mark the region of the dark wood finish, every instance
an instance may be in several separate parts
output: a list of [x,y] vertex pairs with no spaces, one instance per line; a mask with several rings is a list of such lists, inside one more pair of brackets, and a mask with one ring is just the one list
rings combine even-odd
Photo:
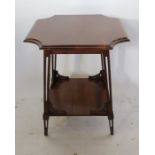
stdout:
[[[109,50],[113,48],[116,44],[124,42],[129,41],[118,19],[106,17],[102,15],[60,15],[45,19],[41,19],[37,21],[28,35],[24,41],[34,43],[38,45],[40,49],[44,50],[43,66],[44,82],[44,111],[43,115],[44,127],[44,135],[47,136],[48,134],[48,126],[49,116],[107,116],[109,120],[110,132],[112,136],[114,133],[114,117],[112,103],[112,89],[111,76],[110,55]],[[101,70],[98,74],[85,78],[71,79],[67,76],[60,75],[57,69],[57,54],[100,54],[101,58]]]
[[[114,45],[115,45],[122,42],[129,41],[126,34],[123,30],[121,25],[118,19],[114,18],[110,18],[102,15],[56,15],[50,18],[38,20],[34,25],[31,31],[28,35],[25,40],[25,42],[31,42],[38,45],[41,49],[53,49],[63,49],[62,53],[63,51],[65,53],[64,49],[72,48],[72,50],[66,50],[66,52],[73,53],[74,53],[73,49],[75,48],[90,48],[90,47],[95,49],[94,53],[96,49],[102,49],[100,50],[107,49],[112,49]],[[60,51],[56,53],[61,53],[61,50],[59,50]]]
[[[108,97],[108,93],[106,90],[106,86],[104,85],[102,80],[91,80],[82,78],[78,79],[74,79],[64,80],[60,82],[57,82],[50,90],[50,104],[57,111],[65,111],[67,117],[68,116],[81,116],[98,115],[102,115],[104,116],[108,114],[107,111],[107,107],[106,105],[109,100]],[[50,112],[50,115],[57,115],[51,112]]]

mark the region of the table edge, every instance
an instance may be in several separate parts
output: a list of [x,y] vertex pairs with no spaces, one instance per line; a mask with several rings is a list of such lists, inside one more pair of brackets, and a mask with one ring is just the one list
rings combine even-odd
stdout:
[[67,49],[65,50],[76,49],[74,50],[79,49],[93,49],[104,50],[108,50],[113,49],[115,45],[120,44],[118,43],[129,42],[130,40],[130,39],[126,37],[122,37],[124,38],[121,38],[114,40],[108,45],[50,45],[46,46],[48,45],[43,45],[42,42],[36,39],[31,38],[27,38],[23,41],[27,43],[32,43],[38,46],[40,50],[41,49],[45,50],[50,49]]

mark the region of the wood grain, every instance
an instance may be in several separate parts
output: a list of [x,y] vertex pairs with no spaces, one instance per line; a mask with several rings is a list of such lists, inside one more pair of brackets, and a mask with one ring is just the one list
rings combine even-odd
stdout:
[[33,43],[39,46],[40,49],[59,49],[60,54],[62,48],[64,53],[66,48],[68,52],[71,48],[70,52],[68,53],[74,53],[74,49],[80,49],[79,53],[81,49],[89,48],[90,49],[98,50],[112,49],[116,44],[124,42],[129,41],[128,37],[124,31],[120,22],[118,18],[112,18],[101,15],[55,15],[55,16],[45,19],[41,19],[36,21],[30,32],[24,41]]
[[99,80],[95,81],[84,78],[79,78],[81,79],[72,78],[74,79],[69,79],[69,80],[56,83],[54,87],[52,87],[49,93],[50,93],[50,103],[55,110],[60,111],[65,111],[67,116],[87,116],[91,115],[92,112],[96,111],[96,115],[98,113],[103,116],[104,115],[106,115],[106,104],[108,101],[108,93],[104,84],[102,80]]

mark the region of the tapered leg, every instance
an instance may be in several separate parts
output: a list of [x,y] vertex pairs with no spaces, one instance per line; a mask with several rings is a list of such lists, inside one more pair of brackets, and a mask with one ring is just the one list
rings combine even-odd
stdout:
[[44,82],[44,111],[43,115],[44,131],[44,135],[47,136],[48,134],[48,128],[49,114],[48,110],[49,106],[48,107],[49,99],[49,95],[50,79],[50,55],[44,51],[44,54],[43,65],[44,63],[43,68],[43,72],[44,76],[43,74]]
[[106,77],[107,88],[109,101],[107,104],[108,120],[109,120],[110,132],[112,136],[114,133],[114,117],[113,113],[112,98],[112,90],[111,75],[110,60],[110,56],[108,51],[106,56],[104,56],[105,70],[107,79]]
[[57,66],[57,56],[58,55],[54,54],[54,70],[56,70]]
[[[44,87],[44,108],[43,119],[44,131],[44,135],[47,136],[48,134],[48,128],[49,116],[52,115],[65,115],[65,111],[59,111],[55,110],[53,106],[51,105],[53,104],[49,104],[50,102],[49,95],[50,85],[52,85],[55,80],[56,77],[57,79],[56,73],[54,73],[56,70],[56,55],[53,55],[52,53],[52,65],[51,62],[51,57],[50,53],[47,52],[49,51],[44,51],[43,66],[43,71]],[[52,81],[50,81],[51,75],[51,67],[52,69],[52,73],[53,71],[52,77]]]

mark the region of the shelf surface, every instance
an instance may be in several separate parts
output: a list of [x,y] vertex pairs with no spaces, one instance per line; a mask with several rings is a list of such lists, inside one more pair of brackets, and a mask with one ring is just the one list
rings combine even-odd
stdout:
[[107,110],[108,94],[107,90],[103,81],[99,80],[91,80],[86,78],[82,78],[76,79],[78,78],[71,78],[73,79],[66,80],[59,82],[58,82],[51,88],[49,92],[50,97],[50,105],[57,111],[63,111],[67,114],[64,115],[71,116],[78,116],[97,115],[106,115]]

